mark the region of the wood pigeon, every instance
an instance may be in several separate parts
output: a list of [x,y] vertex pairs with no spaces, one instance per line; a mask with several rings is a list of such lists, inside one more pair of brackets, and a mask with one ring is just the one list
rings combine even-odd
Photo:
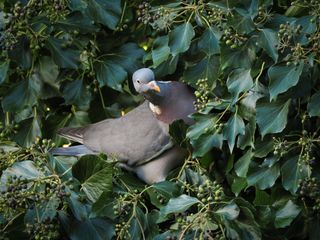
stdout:
[[83,144],[66,148],[56,148],[51,151],[56,155],[78,155],[104,153],[115,158],[120,162],[120,166],[137,174],[138,177],[149,184],[165,180],[170,170],[182,164],[186,156],[186,151],[179,146],[174,144],[169,134],[169,124],[178,119],[182,119],[188,124],[192,124],[192,119],[187,116],[195,112],[194,103],[195,97],[192,91],[183,83],[171,81],[166,82],[162,81],[156,81],[154,75],[153,71],[147,68],[143,68],[138,70],[134,73],[132,78],[135,89],[138,93],[143,95],[146,100],[142,104],[121,117],[114,119],[107,119],[100,122],[77,128],[62,128],[57,133],[68,139]]

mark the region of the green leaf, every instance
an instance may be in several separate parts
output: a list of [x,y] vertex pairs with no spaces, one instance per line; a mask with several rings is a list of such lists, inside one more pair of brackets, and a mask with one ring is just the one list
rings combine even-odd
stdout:
[[99,29],[95,26],[93,21],[86,15],[79,12],[73,12],[64,19],[60,20],[55,23],[57,27],[62,29],[66,31],[72,31],[76,30],[81,32],[81,34],[89,33],[91,32],[95,32]]
[[41,128],[40,130],[40,125],[41,121],[39,121],[38,117],[35,117],[22,121],[19,123],[21,127],[20,128],[18,132],[14,137],[15,141],[20,145],[26,147],[30,147],[36,140],[36,139],[41,137],[42,135]]
[[269,168],[265,168],[265,167],[258,169],[254,169],[254,171],[248,175],[247,180],[248,186],[253,186],[253,185],[257,186],[258,189],[263,190],[270,188],[273,186],[280,175],[280,168],[278,164],[275,164]]
[[190,85],[196,87],[196,84],[199,79],[207,79],[209,86],[215,86],[215,83],[219,75],[219,71],[220,67],[219,57],[211,55],[202,59],[198,62],[193,64],[184,71],[184,73],[183,77],[187,82]]
[[310,100],[307,107],[309,115],[312,117],[316,116],[320,117],[320,91],[311,96]]
[[292,222],[298,215],[301,211],[301,209],[298,205],[294,204],[291,200],[288,200],[286,204],[280,209],[276,212],[275,217],[275,223],[274,223],[276,228],[283,228],[289,226]]
[[227,80],[227,84],[228,90],[234,96],[235,100],[237,100],[240,93],[243,92],[247,91],[253,87],[253,81],[250,72],[252,71],[251,70],[241,68],[233,71],[229,76]]
[[242,177],[246,177],[249,167],[251,161],[254,154],[253,155],[252,149],[249,149],[235,164],[235,171],[237,175],[237,176]]
[[4,171],[3,172],[1,176],[1,187],[2,189],[5,185],[9,177],[18,176],[16,177],[21,177],[26,179],[30,179],[30,180],[39,178],[39,177],[43,176],[43,173],[39,172],[33,161],[28,160],[24,160],[26,161],[18,162],[14,163],[11,167],[8,168]]
[[255,206],[267,206],[272,204],[272,201],[270,195],[264,191],[262,191],[256,188],[255,191],[255,198],[253,202]]
[[217,148],[220,149],[222,148],[223,140],[223,134],[213,133],[212,134],[208,134],[202,135],[196,140],[192,140],[191,143],[194,148],[194,150],[192,156],[195,157],[201,157],[203,156],[213,148]]
[[287,118],[289,110],[291,99],[289,99],[285,101],[278,100],[270,103],[264,99],[263,101],[258,101],[257,106],[257,123],[260,129],[260,130],[262,137],[269,133],[278,133],[282,131],[285,127],[287,123]]
[[242,150],[249,146],[249,147],[254,148],[255,135],[256,127],[256,118],[254,117],[252,118],[251,118],[245,127],[245,134],[243,135],[239,135],[237,143],[237,146]]
[[129,42],[129,43],[124,44],[113,52],[109,54],[113,56],[110,59],[111,62],[116,65],[119,65],[128,72],[132,74],[135,71],[142,66],[141,64],[141,60],[144,55],[144,50],[141,48],[135,43],[133,43]]
[[187,195],[183,194],[176,198],[171,198],[166,206],[165,206],[160,209],[160,213],[166,215],[170,214],[171,213],[181,213],[185,211],[195,204],[200,202],[197,198],[191,197]]
[[81,185],[82,189],[85,193],[90,201],[96,202],[103,192],[108,192],[112,190],[112,176],[113,168],[112,164],[106,162],[100,157],[93,155],[87,155],[82,157],[81,157],[79,161],[73,166],[72,171],[73,175],[82,183]]
[[231,203],[215,211],[215,214],[217,214],[222,217],[228,220],[232,220],[236,219],[239,215],[240,211],[239,207],[234,203]]
[[61,177],[67,180],[71,177],[72,177],[71,167],[77,162],[77,158],[72,156],[55,156],[49,155],[49,161],[50,165],[55,172],[60,175],[64,177]]
[[247,47],[247,46],[240,49],[232,50],[231,51],[229,46],[221,48],[221,70],[225,70],[225,69],[229,68],[233,69],[238,68],[250,69],[251,68],[256,57],[256,53],[254,49],[251,47]]
[[87,5],[87,13],[93,20],[106,26],[113,30],[115,30],[118,24],[120,18],[121,12],[121,1],[119,0],[110,1],[98,0],[88,0],[86,1]]
[[290,88],[296,85],[298,82],[304,66],[303,62],[300,61],[297,67],[293,64],[289,65],[290,66],[277,65],[270,67],[268,71],[268,75],[270,80],[269,82],[270,100],[275,99],[280,93],[284,93],[285,92]]
[[98,81],[100,86],[101,87],[106,85],[113,89],[118,91],[122,91],[122,85],[123,81],[127,78],[127,72],[120,66],[116,64],[111,60],[106,59],[101,62],[97,63],[95,67]]
[[39,78],[38,74],[33,74],[28,80],[24,80],[19,83],[14,87],[12,89],[8,95],[6,95],[2,101],[2,106],[4,111],[6,111],[15,112],[24,108],[25,107],[30,106],[30,107],[36,104],[38,95],[41,91],[42,83]]
[[278,44],[278,39],[277,34],[274,30],[265,28],[266,29],[261,29],[261,30],[258,37],[258,41],[260,45],[274,61],[275,62],[279,61],[278,60],[278,53],[276,45]]
[[73,104],[79,106],[89,106],[91,98],[91,93],[86,87],[84,84],[83,80],[79,79],[71,82],[68,82],[63,89],[62,93],[66,104]]
[[180,53],[182,53],[188,50],[190,46],[191,42],[191,41],[195,35],[195,31],[194,33],[193,26],[188,22],[180,25],[174,28],[174,30],[169,33],[169,46],[171,50],[171,54],[174,56]]
[[152,55],[153,67],[157,67],[158,66],[163,62],[167,60],[170,54],[170,49],[168,45],[169,39],[167,35],[166,35],[156,38],[156,39],[153,44],[151,53]]
[[299,156],[294,156],[286,161],[282,166],[281,168],[282,180],[282,184],[285,189],[289,191],[293,194],[295,194],[298,189],[299,185],[299,181],[307,178],[311,176],[311,169],[309,165],[305,165],[305,164],[298,165]]
[[191,140],[195,140],[197,139],[208,130],[212,128],[213,130],[214,128],[214,126],[215,118],[212,118],[212,115],[203,115],[197,114],[199,115],[194,115],[193,118],[195,120],[195,124],[191,125],[189,128],[186,136]]
[[80,51],[71,49],[63,48],[62,46],[67,43],[63,40],[52,37],[49,37],[48,42],[48,47],[51,53],[53,58],[57,65],[63,68],[67,68],[76,69],[78,68],[78,64],[80,60]]
[[219,42],[220,37],[218,35],[216,31],[216,30],[212,27],[206,29],[200,38],[199,42],[198,43],[198,47],[206,54],[211,55],[220,53],[220,49]]
[[6,61],[1,64],[0,65],[0,85],[6,80],[9,68],[9,61]]
[[224,127],[223,135],[226,140],[228,141],[228,145],[230,150],[230,152],[232,152],[236,141],[236,137],[240,134],[240,135],[244,135],[245,133],[245,125],[243,119],[236,113],[230,117],[228,121]]
[[57,80],[59,73],[59,69],[57,65],[54,62],[52,58],[45,56],[43,56],[39,61],[39,75],[42,81],[43,82],[47,83],[51,86],[56,87],[54,88],[59,88],[59,85]]
[[243,189],[247,186],[247,183],[246,178],[234,177],[231,187],[232,192],[236,195],[234,196],[238,196]]

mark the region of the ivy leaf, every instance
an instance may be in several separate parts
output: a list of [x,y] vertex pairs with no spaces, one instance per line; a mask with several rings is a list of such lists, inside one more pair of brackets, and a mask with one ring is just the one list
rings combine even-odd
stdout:
[[200,49],[205,53],[209,55],[217,54],[220,53],[220,49],[219,42],[220,37],[217,33],[213,27],[211,27],[206,29],[200,38],[198,45],[199,49]]
[[77,69],[80,57],[80,51],[71,49],[66,49],[61,47],[65,44],[65,41],[63,40],[52,37],[49,37],[48,42],[48,47],[51,53],[54,60],[57,64],[59,66],[63,68],[66,68]]
[[268,75],[270,80],[269,82],[270,100],[272,100],[276,98],[280,93],[284,93],[285,92],[290,88],[296,85],[298,82],[304,66],[304,63],[300,61],[297,67],[293,64],[289,65],[290,66],[277,65],[270,67],[268,71]]
[[88,0],[87,2],[86,0],[87,6],[87,14],[95,21],[104,25],[113,30],[115,30],[118,24],[120,18],[121,12],[121,1],[119,0],[110,1],[98,0]]
[[1,64],[0,65],[0,85],[6,80],[8,72],[9,66],[9,61],[6,61]]
[[250,69],[251,68],[256,57],[256,53],[253,47],[244,47],[236,50],[232,50],[228,47],[221,47],[221,70],[225,70],[225,69],[229,68],[233,69],[238,68]]
[[305,165],[305,164],[298,165],[299,156],[294,156],[286,161],[282,166],[281,168],[282,180],[282,184],[285,189],[289,191],[293,194],[295,194],[298,189],[299,185],[299,181],[307,178],[311,176],[311,170],[309,165]]
[[9,177],[18,176],[16,177],[21,177],[27,179],[36,179],[39,177],[43,176],[43,175],[37,168],[34,164],[34,162],[29,160],[25,160],[27,161],[17,162],[15,163],[10,167],[3,171],[2,175],[1,176],[1,190],[4,189]]
[[280,175],[280,169],[278,164],[276,164],[268,168],[264,167],[256,169],[253,170],[251,174],[247,177],[247,180],[248,186],[252,186],[254,185],[258,187],[258,189],[263,190],[264,190],[271,187],[275,184],[275,182]]
[[171,213],[180,213],[185,211],[195,204],[200,202],[197,198],[191,197],[187,195],[183,194],[176,198],[171,198],[166,206],[165,206],[160,209],[160,213],[164,215],[167,215]]
[[194,141],[192,139],[191,143],[194,148],[193,154],[193,157],[201,157],[205,155],[208,151],[215,147],[216,148],[220,149],[222,148],[223,140],[223,134],[213,133],[211,134],[201,135],[198,139]]
[[113,89],[118,91],[122,91],[122,85],[123,81],[127,78],[127,73],[122,67],[117,64],[115,64],[112,60],[106,59],[105,59],[95,65],[95,66],[97,77],[100,87],[107,85],[108,86]]
[[251,72],[250,69],[245,69],[241,68],[233,71],[229,76],[227,80],[227,86],[229,91],[234,97],[235,101],[237,100],[240,93],[243,92],[247,91],[253,87],[253,81],[250,72]]
[[215,214],[217,214],[222,217],[228,220],[232,220],[236,219],[239,215],[240,211],[239,207],[234,203],[231,203],[221,208],[216,211],[215,210]]
[[252,149],[249,149],[235,164],[235,171],[237,175],[237,176],[242,177],[246,177],[249,167],[250,164],[253,156],[254,156],[254,152],[253,154]]
[[141,61],[140,61],[144,54],[144,50],[141,48],[135,43],[125,43],[127,44],[123,44],[119,49],[109,54],[113,56],[110,60],[114,65],[118,65],[120,66],[127,71],[127,72],[132,73],[138,69],[141,65]]
[[49,85],[54,87],[57,88],[59,87],[59,83],[58,85],[57,80],[59,74],[59,70],[58,66],[54,63],[53,59],[47,56],[43,56],[39,61],[39,75],[43,83],[44,82],[49,84]]
[[64,87],[62,92],[65,100],[66,104],[74,104],[78,106],[88,106],[90,102],[91,98],[91,94],[90,91],[87,90],[85,85],[84,84],[83,80],[79,79],[80,80],[75,80],[71,82],[68,82],[65,87]]
[[56,22],[56,26],[66,31],[72,31],[77,30],[81,32],[82,34],[86,33],[95,32],[99,29],[94,25],[94,23],[87,15],[83,14],[80,12],[73,12],[64,19]]
[[170,49],[168,45],[169,39],[167,35],[166,35],[156,38],[156,39],[153,44],[152,51],[152,55],[153,67],[157,67],[158,66],[163,62],[167,60],[170,54]]
[[289,226],[291,223],[298,215],[301,211],[301,209],[298,205],[294,204],[291,200],[288,200],[286,204],[280,209],[276,212],[275,217],[275,223],[274,223],[276,228],[283,228]]
[[252,117],[246,125],[245,128],[245,134],[243,135],[239,135],[237,143],[237,146],[242,150],[249,146],[252,148],[254,148],[254,139],[256,128],[256,118],[254,117]]
[[22,121],[19,123],[21,126],[18,132],[14,137],[15,141],[20,145],[25,147],[29,147],[34,143],[36,139],[42,136],[40,125],[41,121],[39,121],[38,117],[35,117]]
[[230,117],[228,121],[224,127],[223,135],[226,140],[228,141],[228,145],[230,150],[230,152],[232,152],[236,141],[236,137],[240,134],[240,135],[244,135],[245,133],[245,125],[243,119],[236,113]]
[[169,37],[169,46],[171,50],[171,54],[174,56],[180,53],[182,53],[188,50],[190,46],[192,38],[195,36],[195,31],[194,33],[193,26],[188,22],[182,24],[178,26],[172,31],[170,32]]
[[320,91],[316,93],[311,97],[307,107],[308,108],[308,112],[311,117],[317,116],[320,117]]
[[219,57],[211,55],[200,60],[199,62],[195,63],[188,68],[184,71],[184,78],[187,82],[189,84],[192,86],[196,87],[196,85],[197,81],[201,78],[203,79],[207,79],[209,86],[215,86],[215,82],[219,75],[220,63]]
[[194,124],[190,126],[186,135],[190,140],[195,140],[197,139],[208,130],[210,129],[214,129],[214,126],[215,118],[212,118],[212,115],[203,115],[197,114],[199,115],[194,115],[193,118],[196,121],[195,124]]
[[282,131],[285,127],[287,123],[287,117],[291,100],[290,99],[286,101],[277,101],[271,102],[271,103],[265,100],[263,101],[258,101],[257,106],[257,121],[262,137],[263,138],[266,134],[271,133],[278,133]]
[[265,28],[267,29],[261,29],[260,34],[259,32],[258,40],[260,45],[274,61],[275,62],[277,62],[278,58],[278,54],[276,46],[277,42],[278,44],[278,39],[277,34],[274,30]]
[[11,91],[2,101],[2,106],[4,111],[15,112],[20,110],[27,106],[33,106],[37,101],[38,94],[42,91],[41,90],[42,84],[37,74],[33,74],[28,80],[25,80],[17,84]]
[[79,161],[72,167],[73,176],[77,178],[81,183],[82,190],[83,190],[90,201],[95,202],[97,201],[103,192],[110,192],[112,189],[112,174],[113,168],[112,164],[108,163],[99,156],[89,155],[81,157]]

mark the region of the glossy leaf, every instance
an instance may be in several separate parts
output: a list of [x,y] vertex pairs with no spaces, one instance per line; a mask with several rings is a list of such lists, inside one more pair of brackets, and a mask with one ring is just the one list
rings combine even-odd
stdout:
[[253,81],[250,72],[250,70],[242,69],[241,68],[233,71],[229,76],[227,80],[227,83],[228,91],[237,99],[240,93],[243,92],[247,91],[253,87]]
[[192,197],[183,194],[183,195],[180,196],[176,198],[171,198],[168,203],[167,205],[160,209],[160,213],[164,215],[167,215],[171,213],[179,213],[183,212],[188,209],[195,204],[201,202],[196,198]]
[[254,155],[251,149],[249,149],[235,164],[235,171],[237,175],[237,176],[242,177],[246,177],[249,167],[250,163],[252,160],[253,155]]
[[300,212],[301,211],[300,207],[295,204],[290,200],[289,200],[283,207],[276,212],[275,219],[275,227],[278,228],[283,228],[288,226],[297,216]]
[[286,101],[279,101],[281,100],[275,101],[270,103],[270,102],[264,100],[262,101],[258,101],[257,106],[257,123],[259,127],[262,137],[269,133],[276,133],[280,132],[286,127],[289,108],[291,101],[290,99]]
[[274,30],[265,28],[266,29],[261,29],[259,36],[259,44],[276,63],[278,60],[278,54],[276,46],[278,43],[278,39],[277,34]]
[[315,93],[315,94],[311,96],[310,102],[308,104],[308,110],[309,114],[311,117],[316,116],[320,117],[320,92],[319,92]]
[[270,80],[269,85],[270,96],[270,100],[274,99],[281,93],[285,92],[290,88],[296,85],[298,82],[303,69],[304,65],[301,61],[297,67],[293,64],[286,66],[279,65],[273,66],[268,70],[268,75]]
[[244,135],[245,133],[245,125],[243,119],[237,114],[233,114],[229,119],[225,126],[224,125],[224,130],[223,134],[224,138],[228,141],[228,144],[230,152],[232,152],[236,142],[236,138],[240,133],[240,135]]
[[193,29],[193,26],[188,22],[178,26],[173,30],[170,32],[169,37],[169,45],[171,52],[172,55],[176,55],[180,53],[182,53],[188,50],[190,46],[191,42],[191,41],[195,35],[195,33]]
[[153,66],[156,67],[160,65],[163,62],[167,60],[170,54],[170,49],[168,45],[169,39],[167,35],[159,37],[154,41],[152,49],[152,54]]
[[218,34],[214,28],[212,27],[208,28],[207,28],[202,35],[198,43],[198,47],[205,53],[209,55],[217,54],[220,53],[219,38],[220,38]]

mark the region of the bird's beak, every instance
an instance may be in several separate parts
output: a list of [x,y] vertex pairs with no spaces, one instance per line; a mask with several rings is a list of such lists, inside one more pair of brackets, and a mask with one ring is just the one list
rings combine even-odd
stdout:
[[149,82],[148,84],[146,84],[149,88],[150,89],[151,89],[157,92],[161,92],[160,88],[155,81],[153,81]]

